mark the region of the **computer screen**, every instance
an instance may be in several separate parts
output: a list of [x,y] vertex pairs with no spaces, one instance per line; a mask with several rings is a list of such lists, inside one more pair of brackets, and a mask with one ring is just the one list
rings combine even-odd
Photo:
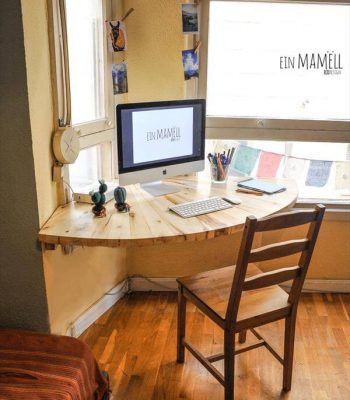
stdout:
[[[123,104],[117,106],[118,158],[119,174],[123,174],[143,170],[187,163],[204,159],[205,121],[205,100],[184,100],[182,101],[175,101]],[[139,177],[141,183],[145,177]]]

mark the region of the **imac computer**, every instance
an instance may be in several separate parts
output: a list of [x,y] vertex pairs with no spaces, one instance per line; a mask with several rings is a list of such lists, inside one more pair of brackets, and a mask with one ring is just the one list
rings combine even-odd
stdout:
[[166,185],[158,181],[163,178],[200,171],[204,169],[205,121],[205,100],[199,99],[192,100],[152,102],[146,103],[121,104],[116,107],[117,119],[117,131],[119,178],[120,185],[140,183],[142,188],[154,196],[177,192],[179,188],[173,185]]

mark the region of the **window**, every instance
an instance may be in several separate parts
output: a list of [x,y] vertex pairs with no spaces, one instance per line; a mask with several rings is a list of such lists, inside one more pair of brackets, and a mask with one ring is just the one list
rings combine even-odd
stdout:
[[69,165],[68,170],[71,190],[77,192],[88,193],[90,188],[98,186],[98,180],[103,179],[106,181],[111,181],[115,178],[113,169],[114,165],[113,160],[114,150],[114,146],[113,142],[103,142],[93,146],[87,147],[81,150],[78,157],[74,163]]
[[350,5],[317,3],[215,1],[206,1],[207,9],[202,10],[204,15],[208,14],[209,25],[203,24],[203,40],[207,49],[207,59],[201,59],[203,75],[200,85],[202,94],[206,94],[207,100],[208,132],[211,137],[240,137],[260,139],[334,141],[349,142],[350,96],[350,74],[349,70],[350,52]]
[[89,185],[100,178],[111,179],[114,167],[113,163],[114,121],[114,99],[111,87],[111,72],[112,54],[107,51],[105,28],[105,21],[110,14],[111,3],[105,0],[51,0],[49,10],[52,21],[51,42],[55,57],[53,65],[53,71],[56,77],[56,120],[59,126],[71,125],[79,132],[81,152],[75,163],[64,167],[64,181],[68,182],[74,191],[83,190],[84,185]]
[[100,168],[101,162],[100,163],[101,153],[101,146],[97,145],[99,146],[95,146],[81,150],[77,159],[75,163],[69,166],[69,175],[72,188],[75,192],[82,190],[86,187],[97,183],[98,179],[102,178],[102,172]]
[[105,118],[104,75],[103,36],[103,14],[100,0],[66,0],[67,30],[69,65],[72,117],[72,125],[76,125]]
[[[202,28],[201,73],[199,85],[199,95],[207,97],[207,136],[217,141],[208,140],[208,148],[245,146],[258,150],[252,152],[256,158],[248,175],[231,168],[231,176],[259,176],[258,167],[263,154],[269,152],[277,155],[278,167],[271,176],[295,178],[298,184],[300,199],[307,201],[324,200],[328,202],[350,203],[349,177],[350,173],[350,90],[350,6],[348,2],[295,2],[261,1],[257,2],[208,0],[202,3]],[[318,166],[317,179],[311,176]]]

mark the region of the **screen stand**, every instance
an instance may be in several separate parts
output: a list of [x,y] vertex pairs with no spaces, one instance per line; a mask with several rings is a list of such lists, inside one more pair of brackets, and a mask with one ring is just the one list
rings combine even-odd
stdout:
[[140,187],[148,193],[155,197],[178,192],[182,189],[174,185],[169,185],[165,184],[161,181],[154,181],[156,182],[144,183],[146,184],[141,184]]

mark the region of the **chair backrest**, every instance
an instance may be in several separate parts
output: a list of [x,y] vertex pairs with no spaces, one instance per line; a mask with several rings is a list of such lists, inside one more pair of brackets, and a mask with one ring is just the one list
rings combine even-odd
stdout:
[[[325,206],[318,205],[312,210],[293,211],[275,215],[260,219],[253,216],[246,217],[246,220],[232,284],[231,292],[226,315],[226,319],[231,326],[236,322],[238,310],[242,292],[266,287],[292,280],[293,281],[288,300],[290,304],[297,304],[309,265],[325,210]],[[284,229],[305,224],[310,224],[306,237],[302,239],[284,241],[253,249],[252,248],[254,237],[256,232],[263,232]],[[298,264],[292,267],[279,269],[261,274],[248,278],[246,276],[248,264],[258,262],[274,259],[291,255],[297,253],[301,253]]]

